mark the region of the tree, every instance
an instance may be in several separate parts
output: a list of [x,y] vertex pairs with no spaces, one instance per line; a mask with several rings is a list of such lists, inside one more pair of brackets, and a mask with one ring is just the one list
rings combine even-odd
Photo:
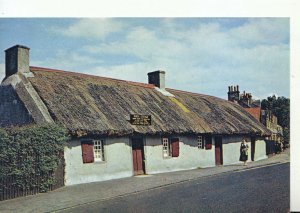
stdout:
[[261,103],[261,106],[263,110],[269,110],[276,116],[278,120],[278,124],[283,127],[283,132],[284,142],[289,145],[290,131],[290,100],[289,98],[281,97],[276,97],[274,94],[273,96],[269,96],[267,99],[263,99]]

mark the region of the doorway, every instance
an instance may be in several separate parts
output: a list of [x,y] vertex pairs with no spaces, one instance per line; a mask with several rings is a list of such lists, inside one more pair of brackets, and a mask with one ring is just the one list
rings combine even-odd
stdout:
[[251,137],[251,160],[254,161],[255,155],[255,141],[256,141],[255,137]]
[[133,161],[133,165],[134,175],[140,175],[145,174],[145,164],[144,159],[145,161],[144,152],[144,146],[143,139],[141,138],[132,138],[132,147]]
[[217,165],[221,165],[223,164],[223,160],[222,145],[222,137],[220,136],[216,136],[215,139],[215,164]]

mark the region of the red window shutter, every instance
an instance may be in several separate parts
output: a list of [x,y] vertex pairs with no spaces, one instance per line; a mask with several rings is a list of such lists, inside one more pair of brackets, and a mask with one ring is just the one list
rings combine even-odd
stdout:
[[205,149],[208,150],[212,149],[212,139],[211,135],[209,135],[205,137]]
[[179,140],[178,138],[174,138],[171,140],[172,144],[172,157],[178,157],[179,155]]
[[206,144],[205,147],[207,150],[212,149],[212,144]]
[[83,163],[93,163],[94,161],[94,154],[93,147],[94,145],[92,141],[84,141],[81,143],[82,149],[82,155]]

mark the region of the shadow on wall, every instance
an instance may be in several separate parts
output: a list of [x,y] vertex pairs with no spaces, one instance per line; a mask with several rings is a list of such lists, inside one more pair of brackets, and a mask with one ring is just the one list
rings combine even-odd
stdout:
[[30,123],[34,122],[31,115],[26,108],[23,103],[20,99],[15,91],[15,89],[10,85],[6,86],[0,86],[0,126],[2,127],[14,125],[21,125]]

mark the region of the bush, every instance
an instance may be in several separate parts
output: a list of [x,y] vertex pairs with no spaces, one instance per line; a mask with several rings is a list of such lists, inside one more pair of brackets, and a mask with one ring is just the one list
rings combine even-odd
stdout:
[[[53,174],[57,167],[60,160],[60,157],[68,140],[66,129],[58,125],[51,125],[37,125],[4,129],[0,129],[0,179],[4,178],[13,177],[13,186],[22,189],[31,189],[37,187],[40,192],[47,191],[52,184],[55,183],[55,178]],[[0,186],[0,190],[3,190],[5,186]],[[37,177],[40,177],[38,182],[36,181]]]

